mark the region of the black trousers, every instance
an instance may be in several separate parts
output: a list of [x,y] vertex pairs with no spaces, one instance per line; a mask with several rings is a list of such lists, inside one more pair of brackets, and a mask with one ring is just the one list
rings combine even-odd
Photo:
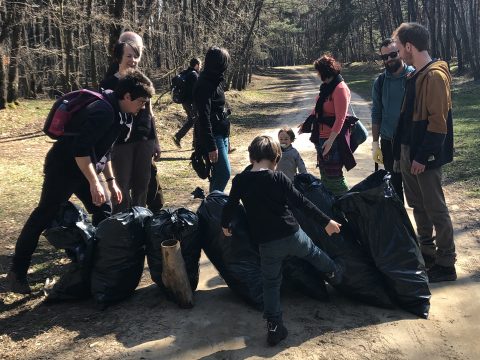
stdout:
[[45,161],[44,174],[44,180],[40,200],[37,207],[33,211],[26,222],[17,240],[11,270],[21,277],[26,276],[28,268],[30,264],[32,256],[38,244],[39,237],[44,230],[51,224],[59,210],[60,206],[65,202],[74,194],[81,200],[88,212],[92,214],[92,221],[95,226],[104,219],[110,216],[111,212],[111,204],[107,203],[97,206],[93,204],[89,184],[87,180],[75,164],[65,164],[65,161],[54,147],[48,153]]
[[197,113],[195,108],[192,104],[184,103],[182,105],[187,115],[187,119],[183,126],[179,129],[175,135],[175,137],[179,140],[181,140],[193,126],[196,118],[197,117]]
[[402,177],[401,173],[395,173],[393,170],[394,157],[393,156],[393,140],[381,139],[381,149],[383,157],[384,169],[391,173],[391,182],[394,189],[400,199],[404,204],[404,198],[402,181]]

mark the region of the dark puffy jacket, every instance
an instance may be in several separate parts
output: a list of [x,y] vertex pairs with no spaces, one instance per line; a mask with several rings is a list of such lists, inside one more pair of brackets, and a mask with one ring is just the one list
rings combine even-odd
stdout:
[[229,137],[230,123],[224,113],[225,105],[224,82],[223,74],[213,73],[204,71],[200,75],[194,87],[193,94],[194,103],[198,112],[198,118],[195,124],[194,132],[196,141],[196,150],[206,153],[217,149],[214,138],[216,136],[220,136]]

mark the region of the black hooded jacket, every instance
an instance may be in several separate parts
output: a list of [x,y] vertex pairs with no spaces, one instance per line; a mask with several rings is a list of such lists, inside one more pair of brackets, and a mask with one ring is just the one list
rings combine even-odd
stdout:
[[213,71],[206,68],[200,75],[194,87],[193,94],[193,100],[198,112],[198,118],[195,123],[194,134],[195,138],[196,150],[206,154],[217,149],[214,138],[216,136],[221,136],[228,137],[230,130],[230,123],[225,114],[225,97],[224,88],[225,84],[223,74],[223,72]]

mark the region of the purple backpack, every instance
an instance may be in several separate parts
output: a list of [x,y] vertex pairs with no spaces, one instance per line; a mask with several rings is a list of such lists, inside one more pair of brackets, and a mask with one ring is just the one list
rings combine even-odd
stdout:
[[78,90],[68,93],[56,100],[49,113],[45,121],[43,129],[46,135],[53,139],[57,139],[63,136],[71,136],[78,135],[84,120],[74,116],[76,113],[95,101],[100,100],[104,101],[111,107],[110,102],[106,99],[104,95],[96,92],[85,89]]

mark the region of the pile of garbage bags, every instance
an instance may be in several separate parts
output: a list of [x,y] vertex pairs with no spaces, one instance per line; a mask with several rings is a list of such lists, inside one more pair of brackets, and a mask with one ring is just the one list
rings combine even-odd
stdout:
[[115,214],[99,223],[97,228],[93,227],[84,211],[72,203],[67,202],[61,208],[55,220],[44,234],[48,241],[58,249],[64,249],[72,261],[60,279],[48,292],[47,301],[51,302],[68,300],[93,298],[98,306],[103,309],[110,304],[124,299],[133,294],[140,281],[144,269],[145,255],[147,258],[152,278],[159,286],[163,286],[161,278],[162,266],[161,243],[165,240],[175,239],[179,241],[191,287],[194,291],[198,283],[199,273],[200,243],[198,239],[198,219],[196,214],[185,208],[173,209],[163,209],[154,215],[147,208],[133,207],[129,211]]
[[[263,306],[263,292],[259,251],[249,232],[245,210],[240,204],[231,225],[233,236],[224,237],[221,227],[222,210],[229,196],[215,190],[203,200],[196,213],[184,208],[174,209],[163,209],[154,215],[146,208],[134,207],[127,212],[116,214],[100,223],[96,229],[89,222],[84,211],[71,203],[65,203],[51,227],[43,233],[56,248],[64,249],[72,261],[67,271],[49,293],[48,300],[55,301],[93,297],[96,303],[102,307],[130,296],[141,281],[146,256],[152,280],[163,290],[161,243],[173,239],[180,241],[181,251],[192,292],[196,290],[199,279],[199,262],[202,249],[231,290],[250,305],[260,310]],[[400,307],[420,317],[428,318],[430,294],[425,267],[412,225],[402,203],[393,190],[387,171],[377,171],[339,198],[335,198],[316,177],[309,174],[298,174],[294,180],[295,188],[331,218],[342,224],[341,233],[328,236],[323,227],[303,214],[300,208],[290,207],[299,224],[312,241],[344,269],[341,283],[332,285],[340,292],[353,299],[384,308]],[[329,300],[323,274],[308,262],[295,257],[288,257],[283,264],[283,285],[289,289],[293,288],[317,300]]]

